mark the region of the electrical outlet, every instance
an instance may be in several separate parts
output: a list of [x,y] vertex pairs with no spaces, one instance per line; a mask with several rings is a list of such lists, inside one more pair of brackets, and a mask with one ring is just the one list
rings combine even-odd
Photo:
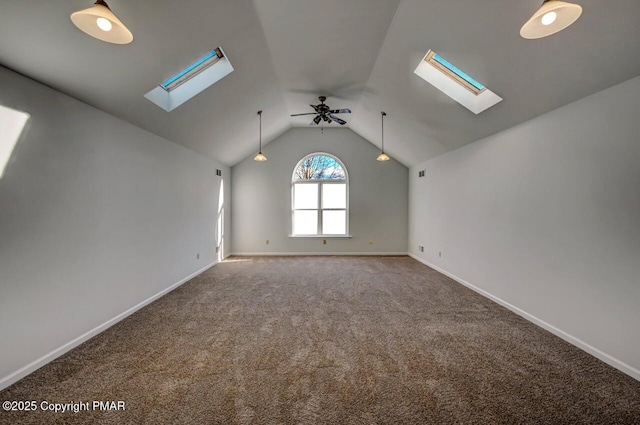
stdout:
[[373,244],[373,240],[369,240],[369,244],[372,245]]
[[215,251],[217,253],[219,253],[220,247],[218,246],[216,246]]
[[266,243],[266,245],[269,245],[270,242],[267,238]]
[[424,247],[420,245],[418,248],[419,252],[424,252]]
[[198,253],[197,252],[196,258],[199,259],[200,258],[200,254]]
[[440,258],[441,256],[442,258],[442,252],[440,251],[438,253]]
[[327,244],[327,240],[325,239],[323,239],[323,244],[326,245]]

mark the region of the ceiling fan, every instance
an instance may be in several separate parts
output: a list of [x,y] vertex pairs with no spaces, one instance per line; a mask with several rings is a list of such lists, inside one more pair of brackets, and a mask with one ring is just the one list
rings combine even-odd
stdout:
[[321,123],[321,121],[325,122],[328,124],[334,121],[344,126],[347,122],[333,114],[340,114],[351,113],[351,109],[330,109],[329,105],[323,104],[327,97],[323,96],[319,96],[319,100],[321,101],[321,104],[315,105],[309,105],[316,111],[312,113],[293,114],[290,116],[317,115],[310,124],[315,126]]

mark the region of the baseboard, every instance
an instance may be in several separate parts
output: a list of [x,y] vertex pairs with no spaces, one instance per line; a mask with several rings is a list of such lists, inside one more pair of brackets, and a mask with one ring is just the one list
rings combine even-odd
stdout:
[[142,308],[171,291],[207,270],[218,263],[213,262],[154,295],[98,326],[67,343],[43,356],[14,372],[0,379],[0,390],[4,389],[33,372],[60,356],[107,329]]
[[405,256],[410,255],[406,252],[235,252],[230,255],[233,256]]
[[461,284],[508,309],[529,321],[537,325],[608,364],[639,381],[640,381],[640,370],[637,369],[610,355],[596,348],[574,336],[548,323],[525,311],[480,288],[433,264],[409,252],[409,256],[427,266],[447,276]]

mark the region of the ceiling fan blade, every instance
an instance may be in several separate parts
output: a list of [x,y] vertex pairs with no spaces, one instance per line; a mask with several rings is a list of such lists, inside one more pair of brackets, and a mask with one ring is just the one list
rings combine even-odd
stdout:
[[341,125],[345,125],[347,122],[331,114],[330,113],[329,118],[330,118],[334,121],[335,121]]
[[347,113],[351,113],[351,111],[352,110],[344,108],[346,109],[337,109],[329,111],[332,114],[338,114]]
[[308,105],[311,106],[316,112],[318,109],[318,105]]
[[320,123],[321,119],[320,115],[319,115],[315,117],[310,125],[318,125]]
[[298,114],[295,114],[289,115],[293,117],[294,116],[310,115],[316,115],[316,113],[302,113]]

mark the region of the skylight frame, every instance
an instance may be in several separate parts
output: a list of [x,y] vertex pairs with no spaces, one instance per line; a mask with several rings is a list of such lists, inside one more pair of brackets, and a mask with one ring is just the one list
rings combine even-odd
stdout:
[[[414,72],[418,76],[426,81],[458,103],[477,115],[478,114],[495,105],[503,100],[502,98],[474,79],[438,55],[437,58],[442,58],[441,63],[432,58],[437,54],[430,49],[418,64]],[[484,90],[479,90],[463,77],[467,77],[482,86]],[[445,63],[450,66],[443,65]]]
[[451,63],[435,52],[430,49],[424,59],[424,60],[444,73],[475,95],[478,95],[487,89],[485,86]]
[[234,71],[234,69],[221,47],[217,47],[209,52],[193,63],[172,76],[168,78],[143,96],[150,101],[166,111],[169,112],[181,105],[205,90],[229,74]]
[[219,61],[224,55],[219,47],[218,47],[187,67],[166,80],[159,85],[169,92],[177,88],[181,85],[188,81]]

